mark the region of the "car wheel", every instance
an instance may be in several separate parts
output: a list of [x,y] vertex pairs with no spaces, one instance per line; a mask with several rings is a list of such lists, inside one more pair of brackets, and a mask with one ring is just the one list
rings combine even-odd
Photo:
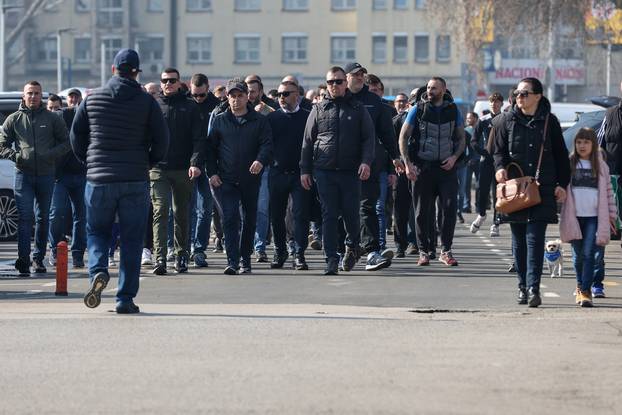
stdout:
[[18,212],[13,192],[9,190],[0,190],[0,241],[11,241],[16,240],[18,231]]

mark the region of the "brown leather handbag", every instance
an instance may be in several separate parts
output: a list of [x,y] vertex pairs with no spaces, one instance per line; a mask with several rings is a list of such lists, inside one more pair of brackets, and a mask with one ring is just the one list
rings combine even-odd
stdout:
[[498,183],[496,187],[496,210],[501,213],[508,214],[535,206],[541,203],[541,197],[539,187],[540,185],[538,181],[543,154],[544,146],[547,136],[549,116],[546,116],[542,144],[540,149],[538,162],[535,176],[525,176],[519,164],[512,162],[505,168],[508,173],[511,167],[515,167],[521,175],[517,178],[506,180],[506,183]]

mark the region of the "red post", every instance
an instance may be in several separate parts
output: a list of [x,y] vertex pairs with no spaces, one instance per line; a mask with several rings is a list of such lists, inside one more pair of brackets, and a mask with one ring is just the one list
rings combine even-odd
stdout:
[[66,241],[62,241],[57,244],[57,248],[56,277],[56,287],[55,296],[68,296],[67,286],[68,264],[68,247]]

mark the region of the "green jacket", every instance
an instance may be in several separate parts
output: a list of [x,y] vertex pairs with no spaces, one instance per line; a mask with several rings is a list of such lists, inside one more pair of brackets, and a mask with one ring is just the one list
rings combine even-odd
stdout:
[[37,109],[31,110],[21,103],[18,111],[8,116],[0,130],[0,158],[14,161],[17,169],[24,173],[39,176],[55,174],[55,162],[71,150],[68,137],[68,131],[62,118],[46,109],[43,105]]

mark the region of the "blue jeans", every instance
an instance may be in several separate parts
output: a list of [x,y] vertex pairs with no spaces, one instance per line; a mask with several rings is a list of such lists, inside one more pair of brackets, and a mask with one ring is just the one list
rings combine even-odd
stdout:
[[605,246],[595,245],[594,272],[593,287],[603,288],[603,283],[605,276],[605,263],[604,259],[605,255]]
[[386,223],[385,206],[387,198],[388,192],[388,173],[385,171],[379,173],[379,177],[380,191],[378,199],[376,205],[376,213],[378,217],[379,229],[379,241],[380,249],[383,250],[386,248]]
[[118,289],[116,298],[118,302],[130,302],[138,293],[143,239],[146,230],[150,196],[149,189],[149,181],[142,182],[127,182],[98,184],[87,182],[85,192],[85,199],[87,214],[87,236],[89,273],[91,280],[99,271],[108,274],[108,257],[111,240],[112,227],[115,220],[115,215],[118,215],[120,236],[120,253]]
[[590,291],[593,282],[595,271],[596,235],[598,224],[598,217],[577,217],[582,235],[582,240],[571,240],[573,262],[576,274],[577,282],[577,286],[580,286],[582,291]]
[[269,201],[270,197],[269,192],[269,185],[270,167],[265,167],[262,173],[257,205],[256,226],[254,241],[254,249],[258,252],[265,252],[270,223],[269,212]]
[[346,246],[355,249],[359,248],[360,236],[360,217],[359,212],[361,188],[361,183],[356,172],[344,171],[332,171],[316,169],[313,173],[322,207],[322,220],[323,246],[326,260],[339,258],[337,253],[338,241],[338,217],[342,216],[346,231]]
[[26,261],[30,260],[32,230],[33,226],[33,218],[35,221],[35,247],[33,251],[33,259],[42,261],[45,256],[49,229],[49,213],[54,185],[54,175],[38,176],[24,173],[16,169],[14,187],[14,192],[18,213],[18,257]]
[[208,179],[206,175],[202,173],[195,181],[193,189],[193,193],[191,202],[190,225],[190,230],[191,246],[194,253],[204,253],[209,244],[209,237],[211,226],[213,204],[213,200]]
[[511,223],[512,241],[512,248],[518,279],[519,288],[533,288],[534,291],[539,292],[544,258],[545,237],[547,224],[546,222],[530,222],[528,223]]
[[50,211],[50,229],[49,236],[50,248],[53,256],[56,256],[56,246],[63,238],[66,228],[66,221],[70,216],[70,212],[73,222],[71,244],[72,259],[82,261],[86,247],[86,211],[84,197],[86,179],[85,175],[76,175],[66,174],[57,179],[54,188]]

